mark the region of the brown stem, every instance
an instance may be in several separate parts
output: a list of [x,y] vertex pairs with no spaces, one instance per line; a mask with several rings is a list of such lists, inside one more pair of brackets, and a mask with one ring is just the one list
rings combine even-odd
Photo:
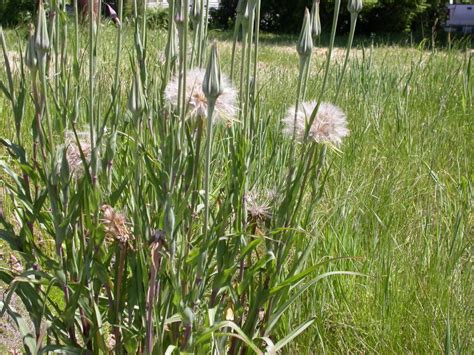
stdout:
[[146,350],[150,355],[153,351],[153,302],[155,298],[156,293],[159,288],[159,281],[156,279],[158,271],[161,266],[161,250],[163,246],[163,236],[160,234],[155,234],[155,241],[152,242],[151,249],[151,257],[152,262],[150,276],[149,285],[147,293],[146,306]]

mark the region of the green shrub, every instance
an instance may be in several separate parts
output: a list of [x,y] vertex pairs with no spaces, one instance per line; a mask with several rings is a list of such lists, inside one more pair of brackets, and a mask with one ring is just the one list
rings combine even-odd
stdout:
[[168,23],[169,15],[168,9],[160,7],[156,7],[156,8],[149,9],[147,12],[147,22],[148,28],[153,29],[165,29],[168,27]]
[[0,24],[6,26],[15,26],[19,24],[28,22],[31,18],[34,11],[35,5],[35,0],[0,0]]

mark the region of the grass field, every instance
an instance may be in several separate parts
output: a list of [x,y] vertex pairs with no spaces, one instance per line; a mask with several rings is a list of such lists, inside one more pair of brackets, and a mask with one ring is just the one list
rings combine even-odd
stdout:
[[[314,315],[316,321],[284,348],[284,353],[382,353],[470,353],[474,352],[473,333],[472,243],[473,239],[473,157],[474,153],[472,51],[463,49],[428,51],[422,48],[362,42],[352,51],[338,105],[347,113],[350,135],[338,150],[329,150],[323,169],[327,175],[320,200],[313,204],[310,197],[303,199],[302,210],[309,213],[303,233],[298,233],[288,259],[296,259],[311,245],[307,266],[322,265],[313,269],[311,277],[338,270],[357,272],[366,276],[338,275],[323,279],[300,296],[278,322],[275,338],[279,339]],[[250,184],[259,189],[273,189],[285,178],[291,144],[281,133],[281,120],[296,100],[299,59],[293,43],[263,36],[258,60],[259,92],[257,129],[252,144],[255,156],[249,178]],[[114,75],[114,30],[109,27],[101,29],[96,86],[97,97],[102,103],[100,115],[106,111]],[[160,73],[164,49],[163,35],[149,32],[147,44],[147,65],[151,86]],[[307,92],[308,99],[315,99],[321,88],[326,48],[314,48]],[[128,83],[132,75],[127,55],[133,53],[133,28],[125,29],[121,75],[123,79],[120,106],[125,111]],[[333,101],[344,57],[344,48],[336,48],[333,54],[327,90],[322,101]],[[0,138],[16,140],[11,108],[3,94],[0,98]],[[224,189],[229,179],[230,163],[227,158],[217,156],[211,168],[215,189]],[[14,222],[13,207],[6,184],[7,176],[0,170],[0,195],[7,220]],[[34,106],[28,102],[25,111],[25,124],[21,125],[26,150],[31,151],[31,124],[34,113]],[[220,39],[218,43],[223,73],[229,73],[232,42]],[[217,129],[213,151],[227,151],[229,137],[224,129]],[[15,51],[26,43],[11,31],[6,33],[10,51]],[[134,207],[129,200],[131,192],[124,192],[124,197],[119,199],[121,209],[132,214]],[[0,146],[0,159],[14,165],[4,148]],[[127,152],[127,160],[115,163],[125,172],[131,160]],[[84,74],[80,95],[87,95],[87,75]],[[79,115],[79,123],[86,124],[85,104]],[[127,124],[119,123],[119,132],[130,132]],[[118,151],[126,150],[126,139],[121,138]],[[2,252],[5,259],[9,249],[2,243]],[[114,174],[113,185],[118,186],[121,180]],[[0,79],[6,83],[6,74],[2,69]],[[71,109],[56,115],[72,115]],[[84,48],[88,39],[82,38]],[[298,290],[298,282],[291,289]]]

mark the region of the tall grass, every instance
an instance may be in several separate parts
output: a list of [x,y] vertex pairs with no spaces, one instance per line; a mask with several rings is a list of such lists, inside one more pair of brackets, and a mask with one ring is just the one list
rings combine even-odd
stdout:
[[[471,346],[468,328],[470,201],[472,196],[468,116],[472,109],[471,59],[454,51],[442,54],[408,50],[405,59],[384,48],[366,48],[342,63],[314,52],[305,87],[298,89],[299,63],[296,48],[261,47],[257,30],[259,1],[248,0],[235,33],[242,32],[242,43],[218,43],[222,75],[230,72],[239,95],[238,116],[216,124],[207,116],[190,116],[186,86],[192,64],[207,67],[206,10],[188,17],[186,1],[173,3],[168,34],[148,32],[138,3],[131,24],[115,30],[89,20],[85,24],[60,16],[49,18],[50,47],[44,68],[29,70],[23,64],[15,74],[9,68],[2,75],[2,110],[9,118],[1,133],[5,154],[1,163],[5,192],[1,237],[23,262],[23,271],[2,267],[0,277],[10,286],[1,307],[15,319],[24,336],[25,350],[32,353],[40,351],[157,353],[176,352],[218,353],[295,351],[306,352],[436,352],[446,350],[466,351]],[[306,140],[301,144],[282,134],[281,117],[303,91],[306,99],[331,100],[334,96],[349,115],[351,135],[338,150]],[[14,292],[22,299],[34,327],[30,328],[8,302]],[[176,103],[168,101],[164,88],[176,78],[178,90]],[[11,32],[4,45],[15,42]],[[211,70],[220,71],[215,59]],[[22,53],[27,44],[20,40]]]

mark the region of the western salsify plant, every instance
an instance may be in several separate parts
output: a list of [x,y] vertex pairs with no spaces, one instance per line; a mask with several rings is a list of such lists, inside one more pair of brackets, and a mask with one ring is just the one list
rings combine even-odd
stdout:
[[[303,324],[295,324],[289,334],[279,334],[279,321],[308,289],[329,276],[359,274],[345,270],[317,273],[322,264],[308,265],[308,259],[317,241],[308,239],[304,248],[299,248],[312,228],[312,213],[322,194],[329,167],[326,161],[348,134],[345,112],[333,104],[324,102],[341,0],[335,2],[335,10],[321,91],[315,101],[306,101],[308,83],[315,35],[320,35],[319,0],[315,0],[311,13],[306,9],[297,47],[301,65],[295,104],[282,120],[282,133],[290,148],[273,146],[269,155],[261,150],[271,141],[262,110],[258,75],[260,0],[240,0],[238,4],[229,77],[221,70],[217,42],[208,47],[209,1],[171,0],[168,31],[159,70],[151,69],[157,60],[147,46],[158,37],[146,28],[146,1],[134,0],[130,26],[134,32],[132,49],[124,50],[123,24],[117,25],[114,62],[110,63],[112,82],[109,92],[100,91],[98,53],[102,42],[100,21],[90,0],[85,14],[81,14],[76,0],[72,19],[66,18],[66,1],[52,0],[47,3],[40,1],[36,21],[22,50],[21,75],[13,76],[8,59],[6,39],[0,30],[7,82],[0,86],[11,107],[16,135],[0,139],[11,159],[0,162],[11,203],[10,212],[1,217],[0,236],[24,264],[21,268],[0,269],[1,280],[9,286],[0,308],[17,322],[27,353],[49,352],[182,353],[275,353],[283,349],[315,321],[311,314]],[[362,5],[360,0],[347,2],[352,18],[344,70],[347,64],[356,20]],[[9,304],[14,293],[22,300],[31,321],[31,325]],[[118,1],[118,17],[122,19],[123,0]],[[337,94],[342,83],[344,71],[339,76]],[[262,174],[264,168],[276,173]]]

